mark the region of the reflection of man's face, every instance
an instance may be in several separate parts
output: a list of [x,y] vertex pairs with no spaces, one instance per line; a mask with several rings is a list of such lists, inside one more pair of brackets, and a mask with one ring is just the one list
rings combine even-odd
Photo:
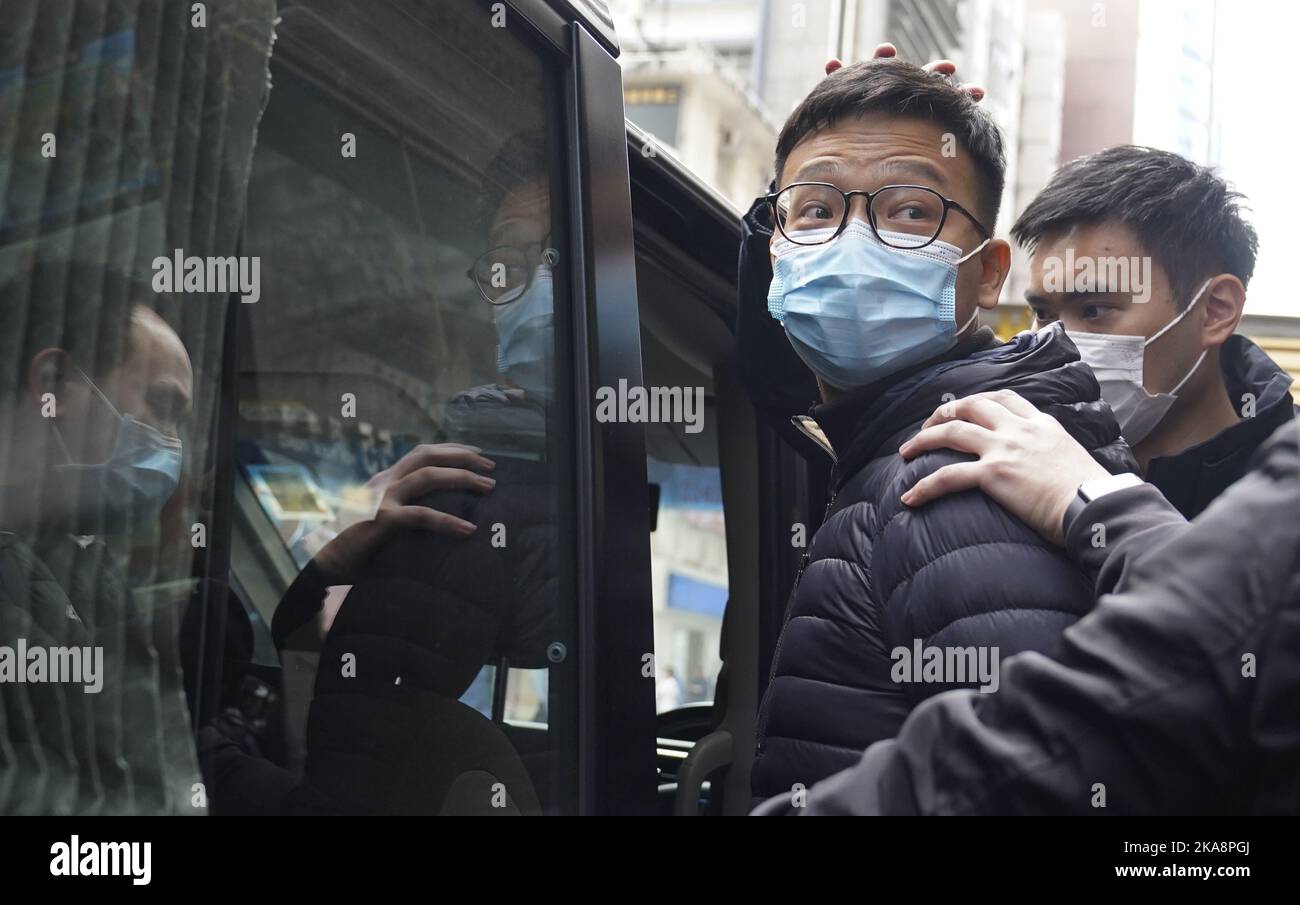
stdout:
[[498,208],[489,230],[489,241],[492,246],[508,245],[523,248],[539,246],[549,231],[550,223],[549,190],[544,182],[535,181],[522,184],[506,194]]
[[[549,189],[543,181],[526,182],[507,193],[498,208],[489,229],[488,243],[491,248],[514,250],[504,252],[496,263],[502,267],[507,288],[518,288],[518,295],[531,279],[537,267],[542,263],[550,228]],[[493,307],[494,317],[503,312],[508,304]]]
[[[137,306],[131,320],[127,355],[117,366],[93,380],[122,415],[133,417],[169,436],[176,437],[192,407],[193,377],[190,359],[179,337],[165,321],[147,308]],[[73,374],[65,377],[66,411],[85,413],[83,417],[60,425],[75,460],[88,463],[104,462],[111,452],[118,428],[112,415],[83,381]]]
[[554,299],[550,272],[555,260],[548,249],[550,226],[549,193],[545,181],[522,183],[506,195],[499,206],[490,228],[489,237],[494,246],[509,248],[499,256],[510,262],[507,291],[496,295],[500,302],[490,307],[498,341],[497,364],[501,376],[508,382],[539,398],[545,398],[549,389],[554,340],[552,322]]

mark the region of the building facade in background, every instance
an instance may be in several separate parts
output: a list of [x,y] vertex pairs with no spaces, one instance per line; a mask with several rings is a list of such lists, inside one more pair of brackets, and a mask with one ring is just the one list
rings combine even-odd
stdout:
[[[903,58],[919,63],[940,58],[955,60],[960,78],[987,89],[983,104],[1005,133],[1008,161],[1007,184],[996,232],[1003,235],[1062,162],[1118,144],[1137,143],[1174,151],[1204,165],[1220,164],[1223,113],[1218,40],[1224,11],[1216,0],[766,0],[614,0],[610,3],[624,50],[623,65],[628,116],[741,210],[764,190],[772,176],[772,151],[783,120],[822,77],[825,60],[835,57],[851,62],[868,58],[879,42],[894,42]],[[1300,372],[1300,321],[1246,316],[1241,330],[1267,346],[1287,366]],[[1029,256],[1017,253],[992,325],[1004,337],[1034,325],[1024,301]]]

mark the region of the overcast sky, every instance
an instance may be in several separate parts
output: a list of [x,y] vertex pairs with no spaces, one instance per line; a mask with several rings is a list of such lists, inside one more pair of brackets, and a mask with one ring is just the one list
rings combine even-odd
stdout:
[[1249,198],[1253,221],[1260,236],[1260,250],[1255,275],[1248,289],[1247,314],[1300,316],[1294,276],[1300,263],[1300,248],[1294,247],[1300,215],[1300,188],[1296,140],[1300,133],[1295,120],[1300,107],[1300,81],[1296,74],[1294,43],[1300,31],[1300,11],[1295,3],[1272,0],[1221,0],[1217,77],[1222,80],[1223,144],[1222,174]]

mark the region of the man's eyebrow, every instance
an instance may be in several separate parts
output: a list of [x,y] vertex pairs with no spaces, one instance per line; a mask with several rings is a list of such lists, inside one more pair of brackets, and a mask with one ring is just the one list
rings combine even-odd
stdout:
[[1060,292],[1061,293],[1040,294],[1028,289],[1024,293],[1027,304],[1049,307],[1059,307],[1063,305],[1102,300],[1108,301],[1131,294],[1109,290]]
[[947,177],[943,170],[930,161],[923,158],[889,158],[876,165],[883,174],[890,174],[890,178],[902,178],[915,179],[922,182],[947,183]]
[[843,162],[836,160],[813,160],[801,167],[790,180],[791,183],[796,182],[821,181],[832,182],[843,177],[847,173],[847,168]]
[[846,189],[878,188],[892,180],[909,180],[925,184],[933,183],[947,184],[947,177],[941,168],[930,161],[920,157],[894,157],[875,162],[862,169],[872,171],[873,179],[879,183],[874,186],[843,186],[839,181],[846,178],[850,168],[841,160],[812,160],[799,169],[789,182],[827,181]]

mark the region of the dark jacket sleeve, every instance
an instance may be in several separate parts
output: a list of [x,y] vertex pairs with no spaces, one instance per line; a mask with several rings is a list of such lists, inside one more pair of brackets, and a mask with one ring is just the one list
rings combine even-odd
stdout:
[[329,585],[313,560],[307,563],[284,594],[272,618],[272,634],[277,650],[283,650],[290,636],[304,624],[319,615]]
[[1066,546],[1071,556],[1095,582],[1096,596],[1100,598],[1120,585],[1129,566],[1144,551],[1156,544],[1170,541],[1187,527],[1187,522],[1174,506],[1167,501],[1156,487],[1149,483],[1105,495],[1087,506],[1067,529]]
[[[1004,663],[1001,691],[992,697],[957,690],[928,701],[913,713],[896,739],[872,745],[858,764],[811,789],[804,807],[791,809],[789,798],[769,800],[758,813],[853,814],[912,813],[1123,813],[1192,813],[1285,810],[1296,808],[1295,766],[1299,747],[1294,702],[1300,698],[1300,671],[1293,656],[1300,639],[1300,465],[1295,424],[1282,427],[1261,451],[1256,467],[1191,524],[1180,524],[1162,500],[1147,493],[1129,501],[1123,519],[1100,514],[1121,502],[1117,493],[1087,507],[1079,519],[1107,524],[1108,552],[1098,574],[1114,586],[1091,615],[1068,630],[1058,660],[1029,653]],[[1079,548],[1083,527],[1070,533],[1075,553],[1090,558],[1095,547]]]

